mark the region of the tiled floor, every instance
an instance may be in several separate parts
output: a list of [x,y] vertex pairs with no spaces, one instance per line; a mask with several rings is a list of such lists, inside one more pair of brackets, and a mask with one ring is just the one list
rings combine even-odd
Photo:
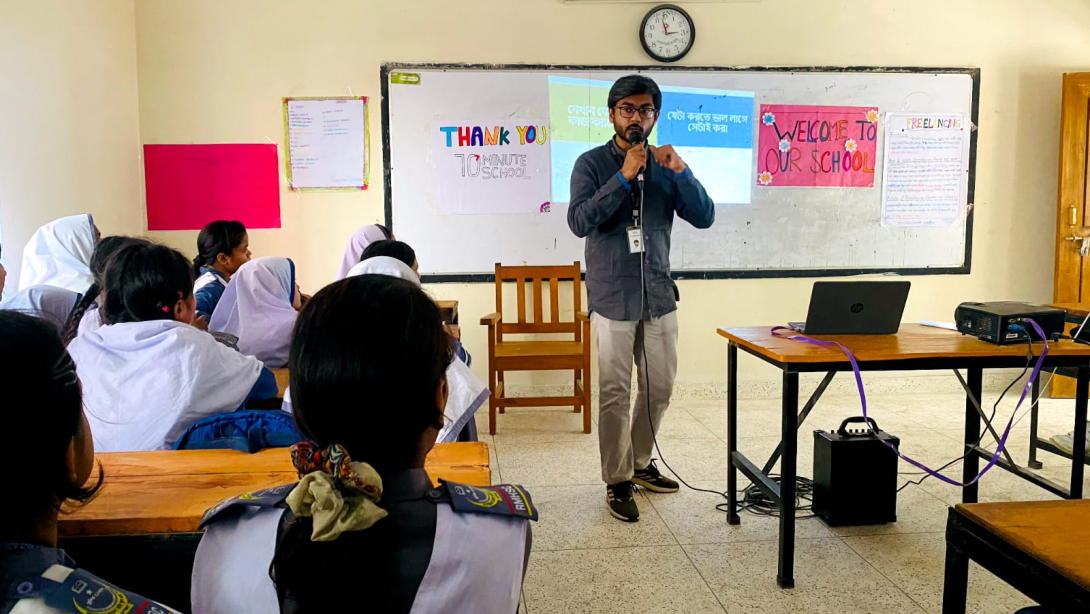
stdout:
[[[940,613],[947,506],[960,501],[960,490],[930,478],[920,486],[910,485],[899,495],[897,524],[831,529],[815,518],[797,521],[796,590],[782,591],[775,585],[777,520],[743,513],[741,526],[729,526],[715,507],[722,497],[683,489],[677,494],[638,493],[641,521],[631,525],[615,520],[606,511],[599,467],[596,415],[593,434],[581,434],[581,416],[564,409],[513,409],[499,417],[497,436],[487,436],[487,413],[478,414],[480,432],[492,451],[493,481],[527,485],[540,511],[541,520],[534,526],[534,548],[525,584],[522,612],[537,614],[577,612],[718,613]],[[661,430],[659,455],[685,480],[696,487],[721,492],[726,486],[725,401],[680,399],[671,406]],[[882,428],[900,437],[904,452],[935,468],[960,455],[964,399],[954,394],[903,394],[868,397],[871,413]],[[765,459],[778,442],[779,400],[745,399],[740,401],[739,446],[750,458]],[[1022,595],[979,567],[970,572],[969,612],[1006,614],[1030,604]],[[801,430],[798,473],[812,475],[813,429],[835,429],[844,417],[858,414],[858,397],[825,397]],[[982,479],[982,501],[1053,499],[1047,492],[996,469]],[[1040,422],[1043,436],[1071,430],[1072,401],[1043,401]],[[1016,462],[1026,464],[1029,418],[1015,426],[1008,441]],[[1045,476],[1062,481],[1070,470],[1069,461],[1042,452]],[[998,411],[1004,427],[1015,402],[1009,398]],[[960,477],[960,466],[953,466],[948,474]],[[920,476],[905,474],[901,480],[918,480]],[[901,471],[915,470],[902,462]]]

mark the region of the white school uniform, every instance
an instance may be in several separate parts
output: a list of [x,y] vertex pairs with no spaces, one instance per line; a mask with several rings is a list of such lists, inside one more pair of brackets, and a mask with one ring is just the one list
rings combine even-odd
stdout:
[[286,365],[290,349],[292,333],[298,314],[292,305],[295,291],[295,267],[290,259],[277,257],[262,257],[247,262],[232,276],[209,322],[209,330],[238,336],[239,350],[244,354],[256,357],[271,368],[280,368]]
[[[510,614],[517,611],[525,568],[525,547],[527,542],[528,520],[479,514],[456,513],[446,503],[437,506],[436,530],[430,562],[417,592],[411,614],[471,613],[476,614]],[[286,510],[280,508],[249,508],[237,516],[217,521],[208,526],[198,548],[193,568],[191,603],[193,614],[212,614],[244,612],[279,612],[279,603],[275,587],[269,575],[280,521]],[[330,586],[330,590],[350,590],[354,588]]]
[[88,213],[58,219],[38,229],[24,248],[19,285],[20,290],[36,285],[49,285],[82,293],[93,283],[93,276],[88,266],[96,243],[93,219]]
[[189,426],[205,417],[236,410],[243,404],[260,375],[263,364],[258,360],[231,350],[200,330],[172,319],[104,326],[89,334],[77,336],[68,347],[82,382],[85,408],[91,426],[96,452],[143,451],[170,449]]
[[58,332],[62,332],[70,314],[81,297],[79,293],[67,289],[45,285],[34,285],[20,291],[1,303],[0,310],[14,311],[42,319],[54,327]]
[[338,281],[350,276],[351,269],[360,262],[363,253],[370,244],[379,241],[386,240],[388,236],[376,225],[369,225],[357,229],[351,236],[347,245],[340,265],[334,281]]
[[83,335],[94,332],[106,324],[102,319],[102,312],[96,302],[86,310],[81,318],[77,331],[77,335]]

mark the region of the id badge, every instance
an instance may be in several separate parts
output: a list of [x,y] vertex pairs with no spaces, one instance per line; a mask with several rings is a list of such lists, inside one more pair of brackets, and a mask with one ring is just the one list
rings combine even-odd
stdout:
[[643,253],[645,250],[644,239],[642,231],[642,227],[636,226],[627,228],[628,244],[630,254],[634,254]]

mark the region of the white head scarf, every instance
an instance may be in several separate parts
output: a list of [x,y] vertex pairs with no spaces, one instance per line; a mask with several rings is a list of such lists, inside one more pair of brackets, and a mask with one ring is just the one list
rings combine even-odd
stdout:
[[369,225],[357,229],[350,238],[335,280],[339,281],[349,276],[350,271],[360,260],[364,251],[371,243],[388,239],[386,233],[377,225]]
[[213,337],[186,324],[171,319],[108,325],[74,338],[68,347],[82,384],[84,404],[97,452],[122,452],[170,449],[187,428],[203,418],[236,410],[244,403],[261,372],[262,364],[255,358],[243,355],[217,342]]
[[290,259],[279,257],[261,257],[242,265],[229,282],[209,322],[209,330],[237,336],[239,349],[243,354],[256,357],[270,368],[282,368],[288,361],[292,332],[298,314],[292,305],[295,291],[295,267]]
[[377,256],[358,263],[352,267],[346,277],[351,277],[368,274],[383,275],[394,277],[410,281],[419,287],[421,286],[420,277],[408,266],[401,261],[391,257],[383,256]]
[[62,332],[70,314],[81,297],[79,293],[67,289],[44,285],[35,285],[20,291],[12,296],[7,300],[0,304],[0,310],[14,311],[42,319],[56,328],[58,332]]
[[68,289],[74,292],[83,292],[93,283],[93,277],[89,265],[96,241],[93,219],[89,213],[61,218],[45,225],[38,229],[24,248],[19,287],[20,291],[34,285],[48,285]]
[[[444,409],[444,425],[438,435],[437,442],[444,443],[456,441],[462,429],[491,395],[487,387],[461,360],[455,359],[446,371],[449,393],[448,401]],[[348,277],[360,275],[383,275],[404,279],[421,286],[420,277],[408,266],[394,258],[380,256],[368,259],[352,267]]]

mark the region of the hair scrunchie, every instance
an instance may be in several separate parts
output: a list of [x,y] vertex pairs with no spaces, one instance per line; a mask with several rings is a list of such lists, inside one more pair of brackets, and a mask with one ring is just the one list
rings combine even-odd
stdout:
[[346,450],[336,443],[323,449],[310,442],[302,442],[291,446],[292,462],[301,479],[286,500],[293,513],[298,517],[313,517],[312,541],[334,541],[342,532],[365,530],[388,514],[377,505],[382,495],[382,479],[369,464],[352,461]]

